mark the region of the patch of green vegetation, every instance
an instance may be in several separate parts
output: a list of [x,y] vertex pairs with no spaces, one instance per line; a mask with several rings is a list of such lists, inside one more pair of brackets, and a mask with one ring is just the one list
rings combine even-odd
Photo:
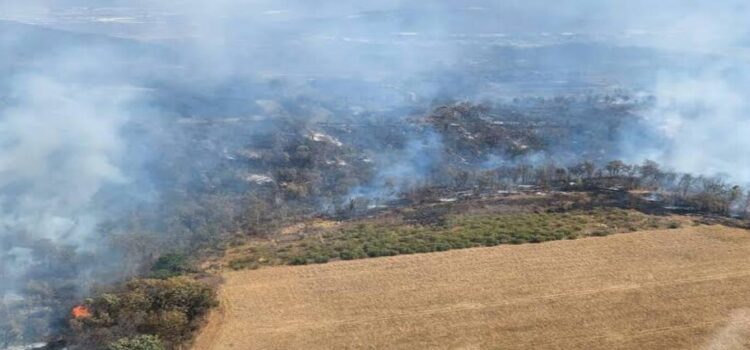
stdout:
[[229,265],[230,268],[235,270],[250,269],[257,269],[261,265],[252,258],[242,258],[238,259],[230,260]]
[[85,308],[90,312],[88,316],[68,320],[72,331],[71,336],[81,348],[118,350],[123,349],[146,350],[177,349],[189,341],[200,325],[204,316],[209,309],[217,305],[215,290],[207,284],[187,277],[174,277],[166,279],[133,279],[120,288],[108,293],[102,293],[86,301]]
[[667,227],[671,229],[676,229],[681,227],[681,223],[676,221],[670,221],[669,223],[668,221]]
[[165,279],[178,276],[188,272],[193,271],[187,259],[184,255],[176,253],[168,253],[159,257],[152,267],[151,272],[151,278]]
[[122,338],[117,341],[110,344],[107,349],[110,350],[164,350],[166,349],[159,337],[150,335],[141,335],[136,337],[128,338]]
[[675,222],[634,211],[614,208],[600,208],[595,210],[554,213],[448,214],[443,225],[423,225],[400,222],[380,222],[373,220],[354,223],[341,228],[308,236],[282,244],[261,243],[248,249],[243,257],[230,262],[230,267],[235,269],[254,268],[264,265],[286,264],[297,265],[323,263],[333,260],[344,260],[452,250],[475,247],[484,247],[508,244],[538,243],[556,240],[571,239],[588,236],[606,236],[614,233],[629,232],[646,229],[673,227]]

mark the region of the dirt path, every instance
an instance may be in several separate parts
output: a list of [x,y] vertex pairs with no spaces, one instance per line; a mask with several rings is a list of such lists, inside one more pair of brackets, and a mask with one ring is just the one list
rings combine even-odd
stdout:
[[742,349],[749,344],[747,327],[750,311],[750,232],[718,226],[704,226],[529,245],[483,248],[296,267],[281,267],[225,273],[226,282],[221,291],[222,308],[212,315],[209,324],[196,342],[195,350],[254,349],[485,349],[572,349]]

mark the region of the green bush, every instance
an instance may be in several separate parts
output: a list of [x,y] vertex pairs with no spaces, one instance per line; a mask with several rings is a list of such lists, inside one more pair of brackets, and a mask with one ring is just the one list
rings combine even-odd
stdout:
[[260,267],[260,264],[253,259],[249,258],[242,258],[238,259],[235,259],[231,260],[228,264],[229,267],[234,270],[251,269],[256,269]]
[[590,234],[593,236],[602,237],[607,236],[611,233],[609,230],[605,229],[597,229]]
[[159,258],[152,267],[152,277],[157,278],[164,279],[177,276],[192,270],[189,266],[187,259],[184,255],[175,253],[171,253],[160,256]]
[[309,262],[308,261],[305,257],[301,256],[295,256],[288,262],[292,265],[305,265]]
[[341,251],[339,254],[340,258],[344,260],[360,259],[366,257],[367,255],[365,252],[362,248],[356,247],[358,248],[353,248],[346,250]]
[[128,338],[123,338],[109,344],[107,348],[109,350],[166,350],[166,349],[162,341],[157,336],[149,335],[141,335],[136,337]]
[[[261,244],[249,250],[248,261],[257,261],[261,256],[272,264],[281,263],[296,265],[327,262],[331,259],[345,260],[439,251],[504,244],[540,243],[553,240],[574,239],[586,236],[605,236],[613,233],[635,231],[653,227],[668,227],[665,219],[646,215],[638,212],[611,208],[599,208],[591,211],[581,211],[539,213],[463,214],[445,214],[442,225],[425,225],[409,221],[372,221],[358,222],[325,232],[320,235],[309,236],[280,244]],[[230,263],[232,268],[253,268],[249,263]]]
[[325,255],[315,255],[312,257],[312,261],[317,264],[326,263],[329,261],[329,257]]
[[158,337],[159,343],[163,342],[163,348],[173,348],[189,339],[198,326],[201,318],[217,303],[214,290],[208,285],[187,277],[176,277],[167,279],[133,279],[118,291],[100,294],[86,304],[92,312],[92,316],[83,320],[72,320],[73,328],[80,343],[87,344],[87,348],[105,348],[104,344],[111,343],[107,346],[111,349],[143,349],[139,347],[123,347],[143,344],[152,344],[154,339],[141,337],[119,339],[115,341],[108,336],[137,333],[144,334],[152,334]]

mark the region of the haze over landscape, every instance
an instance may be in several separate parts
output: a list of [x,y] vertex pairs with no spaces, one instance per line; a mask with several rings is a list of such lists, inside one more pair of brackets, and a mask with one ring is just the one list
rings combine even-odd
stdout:
[[[233,288],[255,288],[251,279],[270,271],[291,271],[276,283],[305,288],[292,266],[424,252],[443,265],[446,250],[533,243],[639,232],[650,245],[667,244],[643,232],[675,229],[698,235],[720,232],[728,255],[716,258],[731,262],[747,229],[750,174],[750,44],[750,5],[744,1],[540,1],[285,1],[0,0],[0,331],[0,349],[183,349],[198,337],[197,348],[225,348],[226,329],[245,326],[224,302],[240,307]],[[403,341],[377,343],[384,348],[480,346],[534,347],[533,343],[499,343],[500,327],[470,317],[468,337],[449,346],[416,324],[381,331]],[[703,347],[726,315],[716,310],[691,336],[676,334],[675,347]],[[247,296],[327,312],[336,302],[285,299],[260,292]],[[285,343],[272,336],[239,348],[300,348],[308,337]],[[367,316],[348,298],[349,309],[332,311],[329,319],[309,318],[310,324]],[[346,338],[347,328],[327,328],[339,348],[366,348],[366,343]],[[702,250],[691,262],[710,279],[719,276]],[[747,293],[739,284],[727,283],[726,289],[697,288],[721,296]],[[748,306],[727,298],[722,304],[745,322]],[[407,304],[415,308],[448,301],[417,294]],[[689,238],[674,249],[691,253],[706,241]],[[466,295],[480,303],[498,304],[499,294]],[[678,254],[652,263],[666,269],[680,259]],[[357,278],[321,287],[344,291]],[[437,291],[451,286],[430,280],[437,270],[424,275]],[[261,319],[274,311],[246,306]],[[615,273],[601,285],[624,283]],[[668,273],[634,266],[634,273]],[[480,276],[482,267],[468,265],[467,273]],[[403,275],[391,282],[397,291],[405,284]],[[362,285],[366,293],[379,294],[378,286]],[[580,270],[570,266],[571,277],[586,278]],[[355,267],[365,275],[378,264]],[[588,249],[584,242],[560,249]],[[747,344],[745,332],[731,342]],[[658,345],[624,341],[629,347]],[[623,318],[610,327],[637,321]],[[305,322],[296,337],[308,334]],[[667,274],[664,281],[685,281]],[[262,334],[283,334],[279,328]]]

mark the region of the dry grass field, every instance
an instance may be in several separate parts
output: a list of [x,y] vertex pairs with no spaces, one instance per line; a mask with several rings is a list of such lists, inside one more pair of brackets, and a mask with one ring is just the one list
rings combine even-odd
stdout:
[[209,324],[196,341],[195,350],[258,349],[741,349],[750,347],[750,232],[718,226],[699,226],[679,229],[651,231],[546,243],[457,250],[445,252],[337,262],[319,265],[274,267],[224,273],[226,280],[220,293],[223,306],[211,316]]

